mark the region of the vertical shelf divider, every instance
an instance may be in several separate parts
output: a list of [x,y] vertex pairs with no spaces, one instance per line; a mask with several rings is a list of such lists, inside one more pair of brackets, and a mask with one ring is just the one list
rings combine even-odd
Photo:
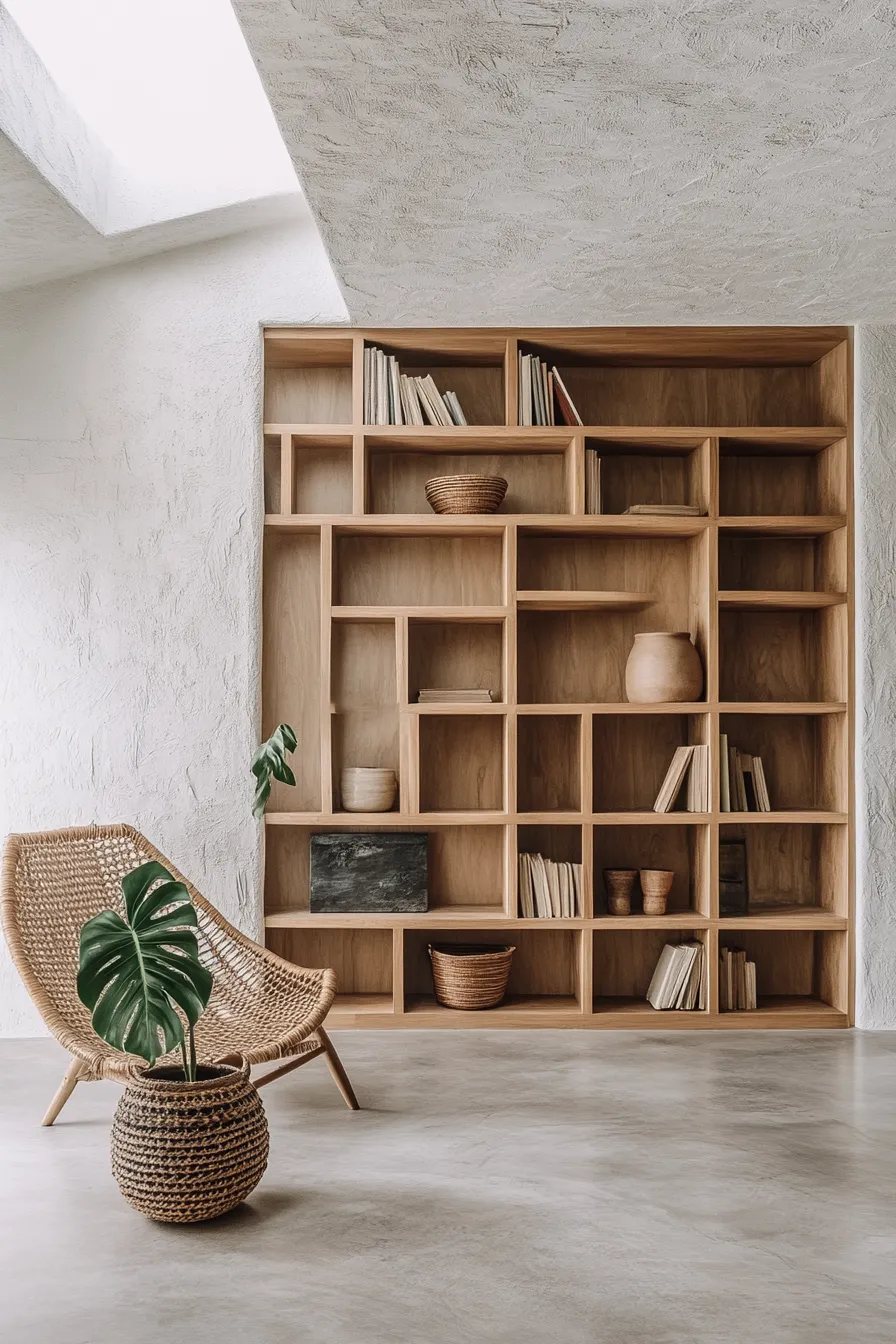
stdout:
[[294,481],[294,471],[295,455],[292,436],[291,432],[282,432],[281,437],[281,478],[280,511],[281,515],[292,515],[294,511],[295,492]]
[[320,645],[321,659],[320,663],[321,791],[321,807],[324,814],[332,813],[334,809],[332,746],[331,679],[333,568],[333,528],[329,523],[321,526],[320,543]]

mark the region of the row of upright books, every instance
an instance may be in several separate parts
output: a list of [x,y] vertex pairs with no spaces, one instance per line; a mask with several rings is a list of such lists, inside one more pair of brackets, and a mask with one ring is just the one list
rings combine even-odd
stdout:
[[579,427],[583,422],[556,366],[549,369],[547,363],[538,356],[520,352],[518,374],[518,402],[519,422],[521,426],[552,426],[556,424]]
[[519,853],[519,897],[520,911],[523,918],[577,918],[582,912],[582,865],[578,863],[552,861],[537,853]]
[[720,811],[772,811],[763,764],[761,757],[744,753],[735,747],[729,747],[727,734],[720,734]]
[[[770,799],[761,757],[740,752],[736,747],[729,748],[727,734],[720,734],[720,810],[724,812],[771,811]],[[685,810],[689,812],[708,812],[711,808],[709,749],[708,745],[690,745],[677,747],[652,809],[658,813],[669,813],[678,800],[683,784],[687,778]]]
[[735,947],[721,947],[720,955],[719,1011],[752,1011],[758,1008],[757,996],[756,963],[747,959],[746,951]]
[[457,396],[452,390],[440,393],[431,375],[411,376],[402,373],[397,358],[374,346],[366,346],[363,353],[364,397],[364,423],[378,425],[408,425],[465,426],[467,421]]

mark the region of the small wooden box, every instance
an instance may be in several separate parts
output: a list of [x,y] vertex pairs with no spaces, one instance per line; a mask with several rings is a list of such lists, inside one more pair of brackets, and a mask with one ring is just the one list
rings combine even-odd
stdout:
[[312,835],[310,845],[310,909],[312,913],[352,913],[391,914],[422,913],[428,910],[428,834],[419,832],[334,832]]

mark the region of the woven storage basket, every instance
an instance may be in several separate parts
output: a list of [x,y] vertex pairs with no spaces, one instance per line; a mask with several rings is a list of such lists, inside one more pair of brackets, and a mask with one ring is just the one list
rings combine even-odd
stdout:
[[503,1000],[507,987],[514,947],[477,944],[430,944],[429,949],[436,1000],[444,1006],[457,1009],[478,1010],[497,1006]]
[[250,1081],[248,1063],[199,1067],[200,1079],[194,1084],[184,1083],[181,1069],[166,1067],[135,1071],[118,1104],[112,1128],[112,1171],[125,1200],[152,1220],[171,1223],[191,1223],[215,1218],[236,1206],[252,1192],[266,1169],[269,1147],[268,1126],[258,1093]]
[[486,514],[496,512],[504,498],[507,488],[507,482],[503,477],[475,474],[435,477],[425,483],[426,498],[436,514]]

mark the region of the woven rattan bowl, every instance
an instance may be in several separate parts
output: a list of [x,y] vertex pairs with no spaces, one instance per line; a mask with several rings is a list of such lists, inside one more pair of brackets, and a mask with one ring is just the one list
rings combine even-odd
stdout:
[[507,482],[503,477],[477,474],[434,477],[425,483],[426,497],[435,514],[487,514],[496,512],[504,498],[507,488]]
[[436,1000],[445,1007],[464,1010],[480,1010],[497,1006],[503,1000],[507,987],[514,947],[482,944],[431,944],[428,949],[431,962]]

